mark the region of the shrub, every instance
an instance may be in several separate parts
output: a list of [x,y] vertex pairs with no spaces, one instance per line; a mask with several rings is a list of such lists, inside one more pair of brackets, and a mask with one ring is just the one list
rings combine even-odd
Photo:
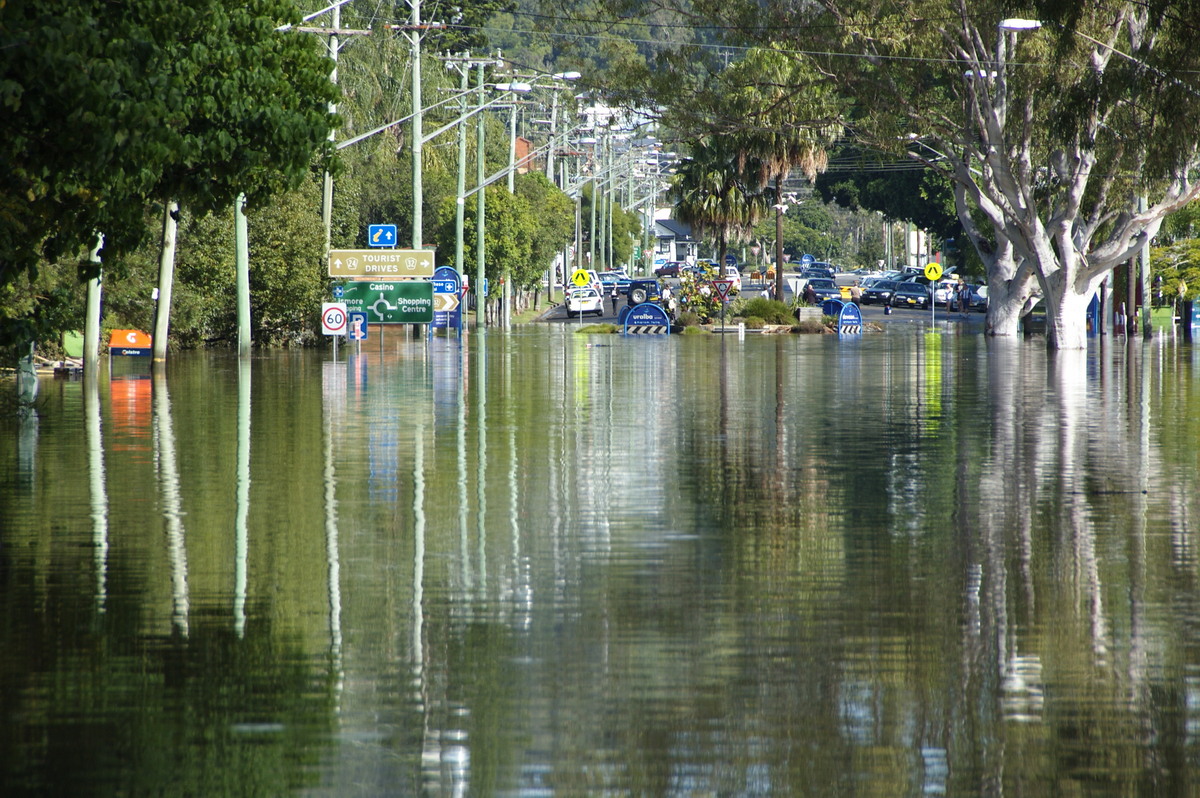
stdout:
[[792,326],[791,331],[794,333],[821,333],[825,332],[826,328],[825,324],[821,321],[815,320],[803,320]]
[[681,327],[694,327],[700,325],[700,317],[695,312],[684,312],[679,314],[678,319],[674,322],[674,326]]
[[686,335],[707,335],[712,333],[700,326],[696,325],[694,326],[688,326],[680,328],[680,333]]
[[790,324],[794,318],[788,306],[782,302],[761,297],[756,297],[746,301],[741,309],[741,314],[747,318],[756,317],[768,324]]
[[748,316],[744,319],[744,323],[747,329],[763,329],[767,323],[763,318],[756,316]]

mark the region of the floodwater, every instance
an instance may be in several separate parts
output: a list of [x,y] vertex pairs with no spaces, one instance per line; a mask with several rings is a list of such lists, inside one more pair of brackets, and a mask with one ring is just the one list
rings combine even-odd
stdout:
[[822,336],[620,338],[575,335],[563,324],[427,341],[392,334],[351,357],[324,352],[173,356],[163,378],[137,379],[146,364],[119,362],[96,383],[44,378],[34,412],[0,419],[0,795],[9,796],[626,796],[1195,795],[1200,789],[1200,350],[1171,338],[1097,341],[1089,353],[1048,354],[1041,339],[989,343],[971,326],[898,325],[859,340]]

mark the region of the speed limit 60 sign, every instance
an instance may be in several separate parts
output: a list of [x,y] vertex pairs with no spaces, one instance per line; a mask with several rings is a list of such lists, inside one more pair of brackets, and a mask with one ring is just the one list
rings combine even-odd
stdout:
[[321,317],[323,335],[344,335],[347,331],[347,303],[323,303]]

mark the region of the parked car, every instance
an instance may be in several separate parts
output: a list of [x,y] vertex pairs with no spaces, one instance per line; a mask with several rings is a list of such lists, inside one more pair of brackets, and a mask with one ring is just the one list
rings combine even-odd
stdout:
[[658,279],[647,279],[635,279],[631,281],[628,292],[628,302],[632,305],[640,304],[644,302],[656,302],[662,299],[662,286]]
[[835,279],[836,275],[836,269],[831,263],[817,261],[808,265],[805,269],[821,273],[820,276],[830,279]]
[[889,304],[890,299],[896,288],[897,282],[893,280],[877,280],[862,291],[861,304],[880,304],[885,305]]
[[825,278],[813,278],[808,280],[808,286],[812,288],[816,295],[818,302],[823,302],[828,299],[841,299],[842,296],[840,287],[831,279]]
[[620,294],[627,294],[631,279],[622,271],[613,270],[613,271],[602,272],[598,275],[603,287],[602,293],[606,296],[610,295],[613,284],[615,283]]
[[889,301],[891,307],[916,308],[928,308],[930,300],[929,291],[925,285],[913,282],[902,282],[897,285]]
[[602,316],[604,312],[603,307],[603,300],[601,294],[592,287],[571,289],[567,296],[566,308],[568,316],[586,313],[593,313],[598,316]]
[[655,269],[654,273],[656,277],[679,277],[682,273],[690,265],[685,261],[668,261]]

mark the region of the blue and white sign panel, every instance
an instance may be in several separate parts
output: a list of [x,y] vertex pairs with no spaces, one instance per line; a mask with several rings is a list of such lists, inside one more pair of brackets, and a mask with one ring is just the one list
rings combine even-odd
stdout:
[[824,300],[821,305],[822,315],[839,318],[841,313],[844,308],[844,303],[839,299],[829,299]]
[[447,266],[436,268],[433,277],[434,303],[434,319],[431,327],[461,330],[461,281],[459,273],[454,268]]
[[348,336],[351,341],[363,341],[367,339],[367,330],[368,318],[366,312],[360,311],[350,311],[348,314],[348,321],[349,327]]
[[861,335],[862,331],[862,317],[860,308],[855,303],[845,303],[838,316],[838,332],[840,336],[845,335]]
[[395,247],[397,239],[397,229],[395,224],[374,224],[368,226],[368,244],[372,247]]
[[632,308],[625,316],[623,331],[623,335],[648,334],[670,334],[670,319],[665,309],[653,303],[642,303]]
[[811,264],[815,262],[815,259],[813,255],[806,253],[801,256],[801,263],[806,266]]
[[725,257],[725,265],[728,266],[737,267],[738,261],[736,255],[732,253],[727,253]]

